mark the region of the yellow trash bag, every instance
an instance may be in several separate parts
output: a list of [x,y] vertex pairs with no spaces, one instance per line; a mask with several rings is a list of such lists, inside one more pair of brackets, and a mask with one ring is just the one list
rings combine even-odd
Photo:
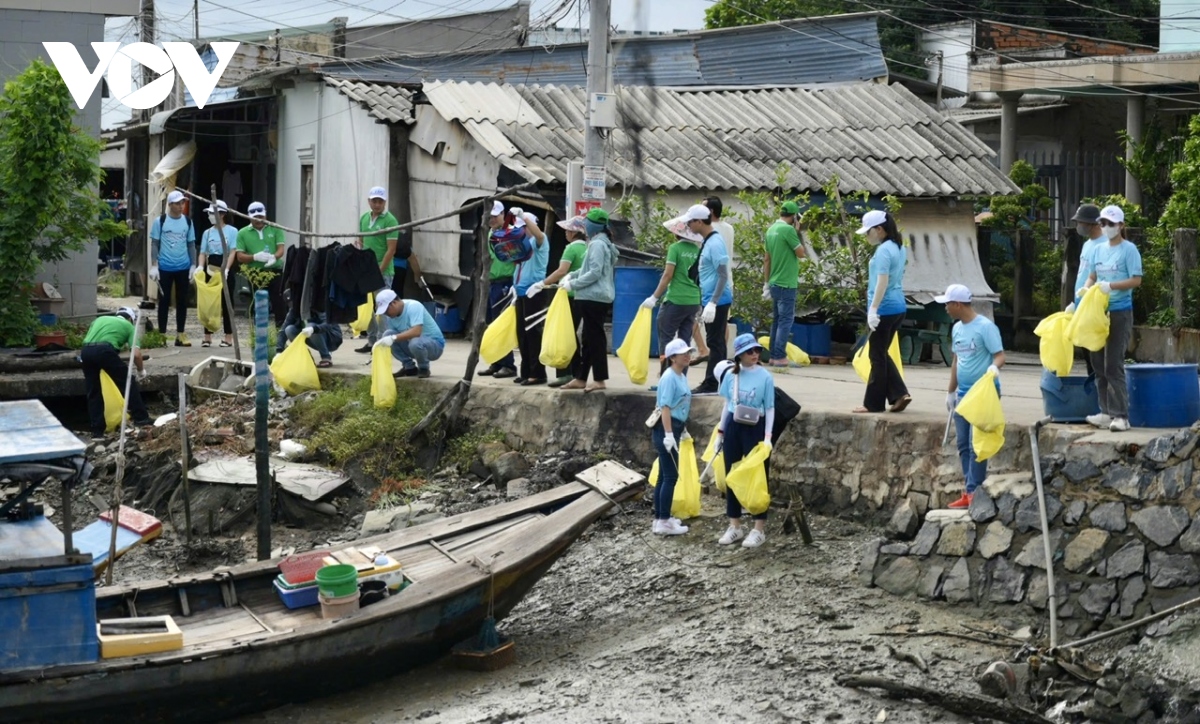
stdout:
[[724,462],[723,453],[717,453],[716,448],[719,437],[716,427],[714,429],[708,444],[704,452],[701,456],[701,460],[707,464],[711,464],[717,490],[723,494],[726,490],[725,467]]
[[359,306],[357,312],[357,318],[349,323],[349,325],[356,338],[367,332],[373,316],[374,316],[374,297],[373,293],[369,293],[365,304]]
[[[869,381],[871,366],[869,355],[869,340],[855,354],[852,361],[852,365],[856,373],[864,383]],[[903,366],[900,354],[899,341],[899,333],[893,337],[889,351],[889,355],[903,379]]]
[[395,379],[392,375],[392,353],[390,348],[385,346],[374,347],[372,351],[371,374],[371,394],[376,408],[389,409],[393,407],[397,398],[397,391]]
[[563,369],[568,367],[577,349],[576,328],[571,312],[569,295],[566,290],[559,288],[555,294],[545,318],[539,362],[549,367]]
[[733,491],[742,507],[752,515],[765,512],[769,506],[770,500],[764,463],[771,453],[763,443],[759,443],[740,461],[734,464],[726,476],[726,483]]
[[120,389],[105,370],[101,370],[100,377],[101,390],[104,403],[105,432],[112,432],[118,430],[121,425],[124,407],[124,399]]
[[275,381],[290,395],[295,395],[308,390],[320,390],[321,386],[316,365],[310,353],[306,341],[308,337],[299,333],[288,345],[282,353],[275,355],[269,367]]
[[981,462],[996,454],[1003,447],[1005,422],[999,395],[995,385],[995,374],[989,371],[982,376],[959,402],[955,411],[973,426],[972,434],[973,448],[976,452],[977,460]]
[[627,332],[624,341],[615,352],[627,369],[630,380],[636,385],[644,385],[648,377],[651,334],[651,310],[641,306]]
[[1058,312],[1045,317],[1033,331],[1040,338],[1039,349],[1040,359],[1043,366],[1060,377],[1069,376],[1074,360],[1074,346],[1066,333],[1073,315],[1067,312]]
[[205,271],[202,277],[198,276],[196,281],[197,299],[197,311],[199,319],[205,331],[210,333],[215,332],[222,328],[222,275],[219,268],[210,266]]
[[1067,334],[1072,344],[1093,351],[1098,351],[1104,348],[1108,338],[1110,321],[1107,314],[1109,301],[1109,296],[1100,290],[1099,284],[1094,284],[1083,296],[1077,307],[1067,328]]
[[[811,364],[811,360],[808,354],[793,343],[787,342],[785,349],[785,353],[788,360],[793,363],[802,366],[807,366]],[[770,338],[767,336],[758,337],[758,343],[766,350],[770,350]]]
[[[699,473],[693,440],[689,438],[681,441],[678,451],[680,468],[672,498],[671,514],[675,517],[684,520],[698,516],[701,508]],[[651,487],[657,487],[659,471],[659,463],[656,457],[650,472],[649,483]]]
[[486,329],[480,342],[480,357],[489,364],[493,364],[508,355],[518,345],[517,332],[517,322],[515,305],[509,305]]

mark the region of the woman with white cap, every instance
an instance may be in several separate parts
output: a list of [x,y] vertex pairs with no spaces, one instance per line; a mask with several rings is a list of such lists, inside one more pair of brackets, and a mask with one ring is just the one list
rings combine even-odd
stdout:
[[[541,282],[534,283],[526,293],[527,297],[540,294],[545,287],[557,284],[562,279],[572,272],[578,271],[582,267],[587,251],[586,218],[580,214],[571,218],[558,221],[556,225],[563,229],[568,243],[561,256],[558,267]],[[573,374],[581,360],[581,346],[577,344],[575,354],[566,368],[556,370],[557,376],[555,380],[549,382],[548,387],[561,387],[573,379]],[[575,298],[575,292],[571,289],[568,294],[574,327],[577,331],[580,319]]]
[[868,267],[868,302],[869,354],[871,369],[862,406],[854,409],[856,413],[883,412],[886,404],[890,403],[892,412],[904,411],[912,399],[898,369],[888,353],[895,337],[904,320],[907,306],[903,291],[903,279],[906,262],[906,250],[894,219],[888,212],[872,209],[863,216],[862,225],[856,233],[867,237],[868,242],[876,248]]
[[665,348],[670,341],[677,337],[691,345],[694,323],[701,309],[701,294],[699,270],[701,249],[705,239],[692,228],[702,219],[708,222],[711,212],[704,206],[697,205],[692,207],[682,216],[663,223],[679,239],[667,248],[663,272],[654,292],[642,302],[642,307],[652,309],[662,300],[657,319],[657,330],[661,356],[660,377],[667,367]]
[[652,441],[658,456],[659,468],[659,478],[653,494],[653,534],[671,536],[685,534],[689,529],[671,516],[674,491],[679,474],[680,456],[680,442],[687,436],[686,423],[690,412],[691,394],[685,373],[690,363],[691,346],[677,337],[667,345],[665,352],[669,367],[660,379],[656,395],[657,419],[652,426]]
[[159,284],[158,329],[165,336],[173,289],[176,305],[176,333],[175,346],[190,348],[191,344],[185,333],[189,293],[197,262],[194,228],[190,217],[184,213],[185,198],[182,192],[173,189],[167,197],[168,211],[155,220],[150,229],[152,264],[147,277]]
[[1100,223],[1105,239],[1091,248],[1086,259],[1089,272],[1084,290],[1098,283],[1101,291],[1109,296],[1108,312],[1110,321],[1109,334],[1104,348],[1090,354],[1093,369],[1096,375],[1098,395],[1101,412],[1086,418],[1089,423],[1099,428],[1108,427],[1112,432],[1129,430],[1128,413],[1129,405],[1124,366],[1125,353],[1129,343],[1133,325],[1132,290],[1140,286],[1142,279],[1142,260],[1137,247],[1123,236],[1125,226],[1123,209],[1111,204],[1100,211]]
[[[212,226],[203,233],[200,245],[198,270],[207,271],[210,265],[219,268],[223,283],[228,284],[229,273],[233,263],[238,229],[227,223],[227,214],[228,208],[225,201],[218,200],[215,207],[211,206],[205,210]],[[220,347],[229,347],[233,345],[231,314],[226,296],[222,293],[222,324],[225,338],[220,342]],[[210,347],[212,343],[212,331],[205,328],[201,347]],[[221,225],[221,233],[218,232],[218,221]]]
[[[760,363],[762,348],[752,334],[746,333],[734,339],[733,367],[720,384],[719,393],[727,401],[718,427],[719,443],[727,470],[740,461],[760,442],[771,448],[775,408],[775,393],[774,378]],[[742,507],[732,489],[726,488],[726,512],[730,525],[718,541],[718,545],[730,545],[742,540],[743,547],[756,548],[765,542],[765,526],[767,511],[753,515],[754,529],[747,535],[741,525]]]

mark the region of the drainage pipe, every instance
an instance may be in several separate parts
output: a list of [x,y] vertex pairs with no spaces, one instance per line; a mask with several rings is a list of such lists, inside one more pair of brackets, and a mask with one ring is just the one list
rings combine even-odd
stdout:
[[1040,521],[1041,525],[1047,577],[1048,593],[1048,606],[1050,617],[1050,646],[1052,650],[1057,647],[1057,593],[1053,568],[1053,553],[1051,549],[1050,534],[1047,517],[1038,439],[1040,429],[1051,421],[1051,417],[1047,416],[1033,424],[1030,429],[1030,436],[1036,487],[1038,497]]

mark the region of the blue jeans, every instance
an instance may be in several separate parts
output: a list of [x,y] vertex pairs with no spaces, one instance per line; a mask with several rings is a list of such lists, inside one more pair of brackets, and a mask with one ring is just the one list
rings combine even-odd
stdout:
[[790,340],[794,320],[797,290],[793,288],[785,288],[772,285],[770,289],[773,306],[773,318],[770,333],[770,360],[786,360],[786,345]]
[[[314,331],[316,332],[306,340],[308,346],[318,352],[320,359],[325,360],[332,359],[328,347],[323,331]],[[291,324],[284,327],[283,334],[290,343],[303,329],[305,325]]]
[[[489,285],[488,306],[485,319],[489,324],[493,321],[505,310],[507,305],[497,303],[508,296],[512,283],[511,278],[499,281],[492,280]],[[491,365],[493,370],[505,368],[516,370],[516,365],[514,356],[511,351],[506,356]]]
[[399,360],[405,369],[410,369],[414,367],[424,370],[429,370],[430,362],[440,358],[444,350],[444,344],[431,337],[420,336],[413,339],[403,340],[397,340],[391,347],[393,357]]
[[655,427],[652,434],[653,445],[658,455],[659,470],[658,481],[653,493],[653,511],[655,520],[667,520],[670,516],[674,492],[679,475],[678,463],[679,447],[679,436],[684,428],[685,423],[673,419],[673,427],[672,436],[677,443],[673,453],[668,452],[664,445],[664,441],[667,435],[661,425]]
[[[965,479],[966,493],[972,494],[986,478],[987,472],[987,461],[978,462],[972,446],[972,425],[959,414],[955,413],[954,419],[957,447]],[[958,400],[961,400],[961,393]]]

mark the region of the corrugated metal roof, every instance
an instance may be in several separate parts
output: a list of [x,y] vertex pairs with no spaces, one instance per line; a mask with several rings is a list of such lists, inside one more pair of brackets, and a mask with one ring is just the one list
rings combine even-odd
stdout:
[[[621,85],[664,86],[718,86],[723,85],[782,86],[856,82],[887,77],[887,70],[880,47],[875,13],[860,13],[663,36],[629,38],[614,42],[611,57],[614,83]],[[553,46],[537,46],[478,52],[425,55],[401,55],[378,60],[333,63],[320,66],[321,73],[371,82],[412,84],[436,80],[494,83],[585,86],[587,45],[576,43]]]
[[411,126],[415,121],[413,111],[412,92],[402,87],[353,81],[345,79],[326,77],[325,82],[349,98],[361,104],[367,109],[370,116],[389,123],[403,123]]
[[[991,161],[994,152],[955,122],[928,107],[902,86],[869,83],[814,90],[783,88],[740,91],[694,91],[621,86],[617,93],[622,127],[612,129],[607,142],[611,184],[647,185],[654,188],[707,190],[775,187],[775,168],[783,161],[792,166],[788,181],[798,190],[815,190],[836,174],[842,190],[915,197],[1008,193],[1015,189]],[[472,137],[506,166],[532,180],[565,182],[567,163],[583,156],[585,93],[579,88],[439,82],[426,84],[425,95],[436,111],[446,119],[460,122]],[[640,174],[633,159],[641,152]]]

